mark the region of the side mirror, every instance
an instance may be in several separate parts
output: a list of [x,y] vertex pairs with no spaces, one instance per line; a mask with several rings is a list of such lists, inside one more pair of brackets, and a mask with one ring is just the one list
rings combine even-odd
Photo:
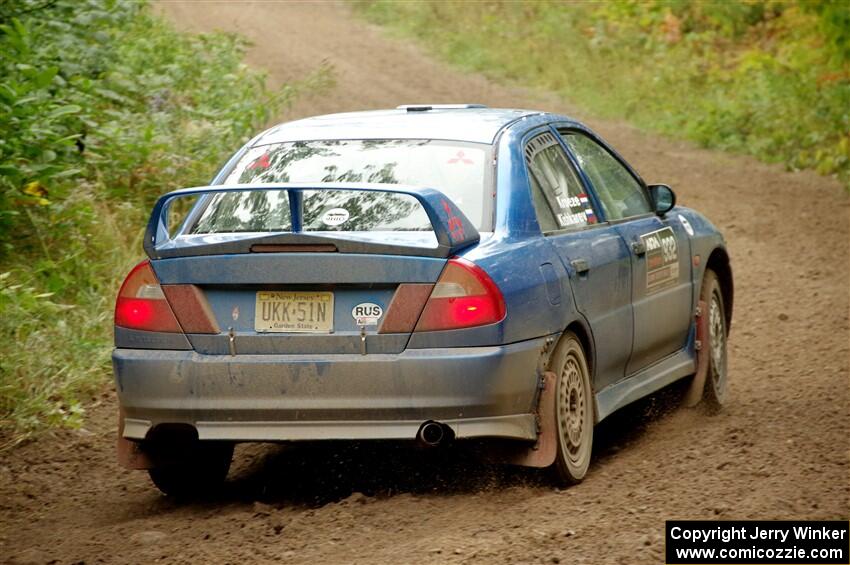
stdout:
[[674,192],[668,185],[662,184],[655,184],[648,187],[654,206],[654,210],[657,215],[663,216],[675,206],[676,202],[676,197]]

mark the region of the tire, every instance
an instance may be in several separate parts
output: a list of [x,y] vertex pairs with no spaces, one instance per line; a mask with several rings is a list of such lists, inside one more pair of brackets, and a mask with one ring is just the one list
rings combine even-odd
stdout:
[[718,411],[725,402],[727,385],[727,335],[728,331],[724,301],[718,278],[714,271],[707,269],[705,273],[701,290],[700,299],[706,303],[708,320],[708,334],[705,345],[709,350],[709,364],[704,386],[702,398],[704,406],[711,411]]
[[561,338],[550,361],[550,369],[557,377],[555,387],[557,451],[555,461],[551,468],[556,481],[563,486],[578,483],[584,478],[590,463],[593,439],[594,417],[594,399],[590,381],[590,375],[584,350],[576,335],[568,331]]
[[158,489],[166,495],[181,498],[188,498],[206,494],[218,487],[225,481],[231,464],[234,446],[230,443],[209,443],[197,441],[188,446],[183,446],[178,459],[148,470],[151,480]]

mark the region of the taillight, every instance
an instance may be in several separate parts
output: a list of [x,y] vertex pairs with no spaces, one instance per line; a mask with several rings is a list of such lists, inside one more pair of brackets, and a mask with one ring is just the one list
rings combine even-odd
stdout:
[[496,323],[504,319],[506,312],[505,304],[501,292],[489,276],[478,266],[464,259],[458,257],[450,259],[433,289],[414,331],[419,332],[466,328]]
[[167,301],[157,278],[150,265],[149,260],[144,260],[133,268],[122,285],[117,298],[115,312],[115,326],[138,330],[177,333],[183,332]]

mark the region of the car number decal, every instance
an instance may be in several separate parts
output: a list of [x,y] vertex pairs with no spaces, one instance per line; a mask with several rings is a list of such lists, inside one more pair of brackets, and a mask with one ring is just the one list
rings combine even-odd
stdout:
[[668,227],[656,231],[641,235],[641,239],[646,249],[645,259],[646,263],[646,294],[651,294],[676,283],[679,277],[678,244],[673,230]]

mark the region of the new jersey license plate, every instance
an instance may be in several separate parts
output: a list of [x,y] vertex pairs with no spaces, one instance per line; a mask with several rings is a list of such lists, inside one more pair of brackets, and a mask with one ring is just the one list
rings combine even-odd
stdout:
[[333,331],[333,318],[334,296],[332,292],[261,291],[256,294],[255,323],[255,332],[292,332],[315,333],[329,333]]

